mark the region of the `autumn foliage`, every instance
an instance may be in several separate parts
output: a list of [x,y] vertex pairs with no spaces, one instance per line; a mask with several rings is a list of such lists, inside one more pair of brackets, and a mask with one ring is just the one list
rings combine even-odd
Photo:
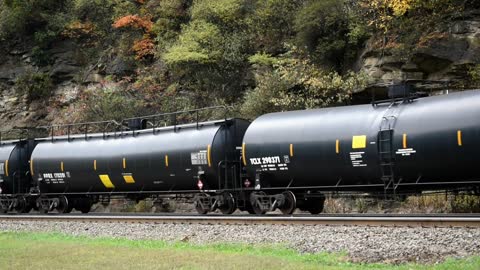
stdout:
[[114,22],[113,27],[118,29],[123,28],[130,27],[136,29],[141,29],[145,33],[142,39],[134,41],[132,48],[136,55],[135,59],[144,59],[154,55],[154,51],[155,47],[154,43],[151,37],[151,29],[153,24],[150,18],[146,17],[141,17],[137,15],[128,15],[118,19]]
[[122,17],[117,20],[114,22],[113,27],[119,29],[117,28],[132,27],[138,29],[142,29],[146,32],[150,32],[153,25],[153,24],[150,18],[141,17],[137,15],[128,15],[123,17]]
[[154,55],[154,51],[155,47],[153,40],[147,35],[141,39],[134,42],[132,49],[135,53],[136,55],[135,59],[143,59],[148,57]]

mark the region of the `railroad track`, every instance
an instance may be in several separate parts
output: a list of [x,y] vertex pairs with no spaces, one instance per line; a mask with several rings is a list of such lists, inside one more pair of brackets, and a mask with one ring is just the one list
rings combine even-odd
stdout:
[[297,215],[291,216],[269,215],[262,216],[240,215],[208,215],[204,216],[194,215],[160,215],[146,214],[142,215],[134,214],[94,214],[82,215],[78,214],[58,215],[53,214],[47,215],[41,215],[28,214],[24,215],[0,215],[0,221],[34,221],[91,222],[113,222],[136,223],[153,223],[160,224],[165,223],[198,224],[243,224],[247,225],[256,224],[271,224],[290,225],[294,224],[307,225],[329,225],[376,226],[421,227],[480,227],[480,215],[390,215],[363,215],[359,214],[349,215],[329,215],[309,216]]

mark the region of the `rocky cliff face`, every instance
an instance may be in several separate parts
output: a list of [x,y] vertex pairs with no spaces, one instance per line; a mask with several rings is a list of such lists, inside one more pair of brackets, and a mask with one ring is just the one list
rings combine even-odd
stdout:
[[[79,57],[77,57],[79,50],[78,45],[70,41],[62,41],[55,45],[48,52],[50,65],[43,67],[37,66],[32,59],[32,52],[28,45],[22,46],[14,46],[8,50],[0,51],[0,131],[6,131],[17,128],[23,128],[39,126],[57,122],[63,122],[64,119],[68,118],[67,107],[74,105],[83,89],[89,86],[94,86],[102,80],[104,77],[96,73],[94,69],[88,69],[90,65],[78,62]],[[42,99],[30,101],[26,95],[19,94],[14,83],[24,75],[39,72],[47,74],[52,78],[54,85],[53,95],[48,99]]]
[[[1,49],[0,43],[0,132],[16,128],[37,126],[52,123],[71,122],[77,120],[71,118],[71,112],[76,109],[78,99],[84,89],[105,86],[105,77],[109,75],[117,75],[122,76],[133,72],[132,64],[114,56],[105,57],[102,62],[107,64],[91,63],[83,63],[78,56],[82,51],[80,45],[68,40],[58,42],[48,53],[50,65],[43,67],[36,66],[32,58],[32,49],[26,44]],[[378,46],[378,40],[372,39],[365,46],[357,62],[356,69],[365,72],[373,80],[370,89],[384,91],[385,85],[394,82],[408,81],[420,90],[433,91],[447,89],[459,89],[471,87],[469,70],[480,63],[480,10],[471,12],[465,16],[457,19],[449,24],[448,31],[435,33],[424,36],[409,55],[396,54]],[[50,75],[55,85],[54,93],[50,99],[29,101],[25,95],[19,95],[15,88],[15,82],[19,77],[32,72],[40,72]]]
[[480,11],[472,11],[465,17],[459,18],[448,26],[449,30],[445,32],[434,33],[424,36],[409,55],[396,55],[375,46],[376,40],[370,40],[361,56],[357,65],[357,69],[362,70],[372,78],[374,82],[370,88],[383,88],[386,83],[409,81],[416,89],[429,91],[471,87],[469,71],[472,67],[480,63]]

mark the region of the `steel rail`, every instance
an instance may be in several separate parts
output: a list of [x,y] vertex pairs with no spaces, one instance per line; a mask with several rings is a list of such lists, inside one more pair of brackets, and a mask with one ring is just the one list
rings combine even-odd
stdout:
[[107,222],[111,223],[115,222],[134,223],[154,223],[158,224],[167,223],[196,224],[246,224],[244,225],[263,224],[300,225],[318,225],[375,226],[414,227],[480,227],[480,216],[377,216],[363,216],[359,215],[351,216],[324,215],[320,216],[240,216],[233,215],[229,216],[217,215],[196,216],[190,215],[185,216],[171,215],[60,215],[51,214],[47,215],[0,215],[0,222],[17,221],[34,221],[77,222]]

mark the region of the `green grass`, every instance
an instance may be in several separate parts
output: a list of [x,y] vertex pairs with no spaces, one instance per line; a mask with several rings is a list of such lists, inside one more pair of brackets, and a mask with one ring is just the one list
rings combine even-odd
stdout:
[[353,269],[392,269],[396,270],[419,269],[445,270],[458,269],[480,269],[480,257],[474,257],[463,260],[455,260],[451,259],[439,265],[416,265],[412,264],[396,266],[381,264],[356,264],[347,262],[344,254],[331,254],[327,253],[311,254],[301,254],[292,250],[277,246],[260,246],[229,244],[195,245],[184,242],[177,242],[173,243],[146,240],[136,241],[124,239],[76,237],[60,234],[48,233],[26,233],[0,232],[0,269],[139,269],[273,269],[324,269],[328,270]]

